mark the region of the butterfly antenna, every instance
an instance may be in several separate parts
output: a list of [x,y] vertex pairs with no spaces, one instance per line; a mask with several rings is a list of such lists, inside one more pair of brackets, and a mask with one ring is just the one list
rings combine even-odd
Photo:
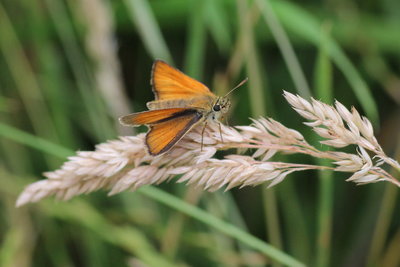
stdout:
[[228,96],[228,95],[238,88],[244,84],[248,81],[248,78],[247,77],[243,80],[236,86],[227,93],[224,97]]

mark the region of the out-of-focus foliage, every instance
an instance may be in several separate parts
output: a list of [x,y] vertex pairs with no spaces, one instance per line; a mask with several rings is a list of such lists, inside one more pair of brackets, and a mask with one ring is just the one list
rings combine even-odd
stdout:
[[[165,206],[166,201],[144,193],[125,193],[109,198],[102,192],[80,197],[65,203],[47,201],[17,209],[14,205],[17,196],[24,186],[41,178],[41,172],[58,168],[71,150],[92,150],[95,144],[134,132],[118,125],[117,116],[145,109],[145,103],[153,98],[149,82],[152,62],[155,58],[163,59],[203,82],[220,96],[248,76],[249,83],[233,93],[229,125],[248,124],[250,116],[269,115],[290,127],[306,130],[282,97],[282,89],[330,102],[335,98],[348,106],[354,105],[373,121],[381,143],[388,155],[399,158],[400,48],[400,3],[394,0],[376,1],[322,1],[246,0],[112,0],[50,0],[22,1],[2,0],[0,6],[0,193],[0,266],[264,266],[276,262],[258,250],[251,249],[221,232],[181,213],[182,209]],[[237,189],[230,192],[207,193],[184,185],[164,184],[160,188],[255,236],[307,265],[318,266],[398,266],[400,262],[400,226],[398,188],[384,183],[358,187],[344,182],[343,175],[311,173],[290,176],[276,188],[268,190],[264,187]],[[285,160],[310,162],[312,159],[294,159],[288,156]],[[308,138],[318,141],[310,131]]]

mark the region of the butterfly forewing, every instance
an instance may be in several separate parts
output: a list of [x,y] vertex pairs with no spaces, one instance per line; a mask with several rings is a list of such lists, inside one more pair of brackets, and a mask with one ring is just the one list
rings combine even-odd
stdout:
[[169,120],[177,116],[181,116],[185,115],[185,112],[189,112],[187,108],[171,108],[167,109],[163,109],[147,111],[136,113],[131,114],[124,116],[119,119],[122,124],[130,126],[147,125],[153,124]]
[[172,117],[167,120],[160,122],[150,126],[150,130],[146,136],[146,143],[148,150],[151,155],[157,155],[163,153],[167,151],[174,145],[195,125],[203,118],[202,114],[192,109],[188,109]]
[[191,78],[180,71],[172,67],[163,61],[157,60],[153,66],[152,77],[152,81],[153,91],[155,95],[155,100],[185,99],[208,95],[215,96],[205,85]]

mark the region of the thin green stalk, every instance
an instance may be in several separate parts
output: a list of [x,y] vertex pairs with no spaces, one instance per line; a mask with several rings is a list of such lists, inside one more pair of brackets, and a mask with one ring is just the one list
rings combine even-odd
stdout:
[[252,17],[253,13],[246,6],[247,1],[243,0],[238,0],[239,31],[240,33],[239,39],[240,37],[244,45],[242,47],[244,51],[245,57],[245,62],[247,70],[249,77],[249,89],[252,117],[265,116],[266,112],[265,98],[264,91],[266,91],[265,86],[263,82],[259,60],[256,46],[254,42],[255,40],[253,30]]
[[[255,38],[253,30],[253,24],[255,22],[253,10],[247,7],[247,1],[242,0],[238,0],[237,4],[239,20],[239,30],[240,34],[238,38],[242,38],[244,54],[245,54],[245,63],[249,77],[250,103],[252,115],[253,117],[264,116],[266,115],[266,108],[264,91],[267,90],[262,78],[260,64],[258,60],[257,48],[255,44]],[[267,225],[266,226],[269,239],[274,246],[280,248],[282,243],[281,238],[281,232],[278,213],[277,212],[275,190],[262,190],[264,206],[264,213]]]
[[[329,266],[330,259],[332,231],[333,195],[334,184],[333,181],[333,172],[328,170],[318,172],[319,177],[318,204],[318,227],[315,265],[320,267]],[[321,30],[321,36],[318,56],[317,59],[314,76],[314,90],[317,98],[326,103],[333,103],[332,76],[332,68],[327,49],[328,41],[326,37],[329,36],[329,28],[323,27]],[[327,166],[331,163],[327,160],[321,159],[316,159],[318,165]]]
[[379,261],[375,266],[396,267],[400,266],[400,253],[399,255],[400,247],[400,229],[398,228],[397,227],[397,231],[390,236],[388,244],[385,246],[385,250],[381,257]]
[[[334,187],[333,178],[333,172],[329,170],[318,171],[319,176],[318,203],[318,233],[317,233],[315,266],[323,267],[325,266],[329,266],[331,254],[332,240],[333,200],[333,191]],[[318,160],[318,164],[324,164],[322,165],[330,164],[326,161]]]
[[[260,67],[256,50],[254,39],[254,35],[251,23],[253,19],[251,10],[247,8],[246,1],[238,0],[238,12],[241,36],[238,38],[242,38],[245,56],[245,63],[247,68],[247,72],[249,76],[249,85],[251,106],[252,114],[254,117],[266,115],[266,110],[264,98],[264,94],[263,81],[261,77]],[[269,189],[268,191],[262,190],[264,205],[264,213],[266,217],[267,227],[267,232],[272,244],[277,247],[281,247],[280,229],[278,221],[279,216],[277,215],[276,198],[274,191]]]
[[[281,234],[282,230],[281,229],[281,223],[279,219],[278,207],[278,203],[275,188],[270,188],[268,189],[262,188],[262,193],[265,218],[267,225],[268,236],[271,243],[276,247],[282,249],[283,245]],[[274,265],[277,266],[279,265]]]
[[376,266],[383,250],[389,229],[390,224],[393,216],[397,198],[398,196],[398,188],[395,187],[389,184],[386,184],[385,188],[382,201],[379,209],[379,213],[376,218],[377,218],[377,222],[375,226],[371,243],[369,250],[367,262],[366,266],[371,267]]
[[284,224],[286,235],[285,244],[287,244],[288,249],[292,255],[298,259],[310,263],[315,256],[312,252],[314,249],[311,244],[313,244],[308,225],[309,221],[306,216],[307,208],[302,203],[298,193],[298,189],[293,179],[290,179],[281,184],[279,188],[279,193],[278,195],[284,222],[296,222],[296,226],[294,228],[292,223],[286,223]]
[[298,93],[305,98],[309,98],[311,95],[310,89],[306,79],[296,55],[288,37],[285,31],[281,25],[279,19],[277,18],[269,0],[257,0],[257,3],[262,13],[266,23],[268,25],[285,61],[290,74],[295,85]]
[[189,17],[187,32],[187,43],[185,57],[185,71],[188,75],[197,79],[202,80],[204,66],[206,34],[206,27],[205,23],[206,19],[205,12],[204,14],[206,1],[191,1],[191,14]]

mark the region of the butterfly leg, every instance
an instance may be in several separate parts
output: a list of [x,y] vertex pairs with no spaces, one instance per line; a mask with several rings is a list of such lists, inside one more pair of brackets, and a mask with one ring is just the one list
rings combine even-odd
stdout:
[[207,120],[204,124],[204,126],[202,130],[201,139],[201,152],[203,149],[203,138],[205,130],[207,125]]
[[221,142],[224,143],[222,135],[221,124],[222,123],[218,123],[219,127],[220,137],[221,138]]
[[229,116],[226,116],[224,117],[226,126],[231,126],[229,124],[228,117]]

